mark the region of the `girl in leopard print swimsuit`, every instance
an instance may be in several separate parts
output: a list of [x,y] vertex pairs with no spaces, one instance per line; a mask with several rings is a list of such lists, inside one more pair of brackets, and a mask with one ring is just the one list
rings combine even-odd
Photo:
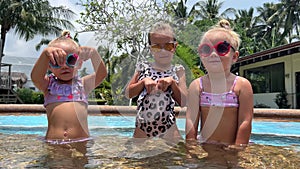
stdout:
[[181,138],[179,131],[176,124],[176,119],[174,111],[175,102],[181,106],[185,106],[187,92],[185,72],[184,67],[180,65],[175,66],[171,64],[177,44],[173,30],[169,24],[161,22],[159,22],[153,26],[148,36],[151,54],[153,55],[154,61],[153,63],[148,62],[138,63],[137,66],[136,72],[133,76],[126,89],[126,94],[128,98],[132,98],[138,96],[137,104],[136,129],[135,127],[134,137],[139,138],[158,137],[170,139],[175,138]]

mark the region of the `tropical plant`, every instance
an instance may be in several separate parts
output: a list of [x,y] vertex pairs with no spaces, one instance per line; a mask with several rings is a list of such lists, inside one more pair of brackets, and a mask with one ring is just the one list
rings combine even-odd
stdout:
[[277,46],[283,45],[288,43],[288,41],[284,38],[285,39],[279,38],[283,36],[281,31],[280,30],[280,25],[277,19],[270,19],[275,12],[277,11],[276,6],[274,3],[264,3],[262,7],[257,7],[258,16],[257,17],[257,27],[259,27],[259,28],[256,32],[256,39],[260,39],[261,40],[259,46],[260,46],[259,51],[260,51],[276,47]]
[[240,50],[239,48],[240,56],[250,55],[258,51],[261,43],[257,43],[256,34],[261,31],[257,25],[257,20],[255,16],[254,15],[254,8],[250,7],[249,10],[238,10],[236,14],[235,13],[235,18],[233,26],[236,32],[240,35],[241,41]]
[[21,100],[22,100],[24,104],[43,104],[44,102],[44,97],[42,92],[37,92],[33,90],[26,88],[20,88],[16,90],[17,94]]
[[181,0],[177,2],[170,3],[171,10],[167,13],[169,14],[173,17],[175,22],[179,25],[181,26],[185,26],[188,23],[192,23],[195,17],[196,12],[195,9],[195,5],[197,4],[194,4],[190,10],[188,10],[187,1],[188,0]]
[[[48,45],[51,41],[50,39],[42,38],[40,42],[35,46],[35,48],[37,51],[41,49],[40,48],[44,45]],[[75,33],[75,36],[72,37],[73,40],[79,44],[78,33]]]
[[234,8],[228,8],[224,11],[220,13],[220,9],[221,9],[224,2],[220,2],[217,0],[208,0],[204,1],[199,1],[192,7],[196,8],[194,9],[195,17],[198,19],[212,20],[216,18],[227,18],[230,14],[234,14],[236,12]]
[[179,44],[176,50],[176,54],[175,56],[178,56],[179,60],[175,57],[174,57],[174,61],[175,63],[179,63],[185,66],[186,74],[186,79],[188,86],[192,80],[203,75],[204,73],[202,72],[204,71],[199,68],[200,64],[200,59],[197,52],[188,46],[183,44]]
[[164,10],[167,8],[163,5],[166,3],[157,2],[156,0],[152,1],[132,1],[122,0],[118,1],[94,0],[88,0],[80,4],[85,8],[84,12],[80,13],[81,17],[77,22],[83,25],[83,32],[91,31],[92,32],[96,32],[98,40],[104,44],[110,44],[109,49],[114,49],[113,53],[127,53],[135,62],[142,58],[143,60],[148,54],[148,49],[147,51],[148,43],[148,32],[151,26],[156,22],[160,20],[166,20],[166,21],[171,19]]
[[[279,28],[282,28],[282,36],[278,38],[280,38],[280,40],[284,40],[286,37],[289,43],[291,43],[294,39],[295,37],[299,39],[300,34],[299,30],[300,30],[299,26],[300,24],[300,19],[299,15],[300,11],[300,1],[298,0],[281,0],[281,2],[276,4],[275,3],[274,9],[275,7],[275,12],[268,20],[271,22],[277,21],[278,23]],[[295,32],[296,34],[293,33]]]
[[[0,3],[0,13],[1,35],[2,46],[1,49],[1,55],[3,54],[3,50],[5,45],[6,35],[8,31],[13,30],[19,37],[24,39],[27,41],[34,38],[36,34],[37,35],[43,35],[60,34],[62,28],[73,29],[74,27],[70,21],[70,19],[74,16],[74,12],[62,6],[56,7],[51,6],[48,0],[2,0]],[[0,57],[0,63],[2,63],[2,57]]]
[[288,95],[286,91],[284,91],[280,92],[279,94],[277,94],[275,99],[274,100],[277,105],[280,109],[289,108],[290,108],[290,106],[292,105],[288,104],[287,95]]

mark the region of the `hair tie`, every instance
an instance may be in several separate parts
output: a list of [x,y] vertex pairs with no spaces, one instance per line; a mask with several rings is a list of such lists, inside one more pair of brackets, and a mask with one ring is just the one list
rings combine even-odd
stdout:
[[68,38],[72,39],[70,35],[71,34],[66,34],[65,37]]
[[72,39],[71,34],[70,36],[70,31],[66,30],[65,29],[62,33],[62,35],[63,37]]

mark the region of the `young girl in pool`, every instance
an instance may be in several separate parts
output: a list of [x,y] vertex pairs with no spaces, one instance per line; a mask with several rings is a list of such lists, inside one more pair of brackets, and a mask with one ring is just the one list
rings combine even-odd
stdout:
[[158,22],[151,29],[148,37],[151,53],[154,59],[154,62],[146,62],[138,63],[136,71],[128,85],[126,91],[128,97],[131,98],[138,95],[137,106],[136,127],[134,133],[134,138],[149,138],[153,137],[170,138],[181,138],[181,137],[176,124],[176,119],[174,111],[175,102],[181,106],[185,106],[187,90],[186,87],[186,80],[184,67],[180,65],[175,66],[171,64],[177,44],[173,29],[169,24],[162,22]]
[[[44,93],[44,105],[46,109],[48,122],[48,127],[46,135],[46,140],[50,142],[70,142],[83,141],[89,139],[89,132],[87,122],[88,95],[94,88],[100,84],[107,74],[105,66],[98,52],[94,48],[83,46],[79,46],[75,41],[71,39],[69,32],[63,32],[62,36],[51,41],[46,49],[45,48],[36,62],[32,70],[31,75],[32,80],[36,87]],[[80,78],[78,75],[78,71],[81,67],[83,62],[90,58],[95,72]],[[52,73],[49,75],[45,75],[49,69]]]
[[[186,115],[186,141],[198,139],[202,144],[202,148],[207,151],[209,156],[212,155],[215,148],[220,152],[234,148],[242,147],[248,144],[251,132],[251,127],[253,112],[253,92],[250,82],[246,79],[230,72],[231,65],[237,61],[239,54],[238,50],[240,43],[239,35],[232,30],[228,21],[226,20],[221,20],[216,27],[214,27],[206,32],[201,39],[198,51],[200,58],[208,73],[204,76],[196,79],[190,84],[188,95],[188,103]],[[200,122],[200,134],[198,137],[198,126]],[[224,154],[219,155],[223,156]]]

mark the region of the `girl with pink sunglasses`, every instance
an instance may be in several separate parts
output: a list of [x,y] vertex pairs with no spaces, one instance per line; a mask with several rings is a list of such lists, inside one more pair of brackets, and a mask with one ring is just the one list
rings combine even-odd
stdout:
[[[201,144],[202,148],[208,153],[208,158],[212,158],[226,163],[235,161],[238,150],[242,149],[248,145],[251,133],[251,126],[253,114],[253,93],[251,83],[246,79],[230,72],[232,64],[236,62],[239,56],[238,50],[240,43],[239,35],[230,28],[230,23],[226,20],[221,20],[218,25],[205,32],[201,39],[198,51],[201,61],[205,67],[207,73],[206,75],[196,79],[190,84],[187,101],[188,103],[186,115],[186,137],[187,143],[197,139]],[[197,130],[200,124],[200,131]]]

